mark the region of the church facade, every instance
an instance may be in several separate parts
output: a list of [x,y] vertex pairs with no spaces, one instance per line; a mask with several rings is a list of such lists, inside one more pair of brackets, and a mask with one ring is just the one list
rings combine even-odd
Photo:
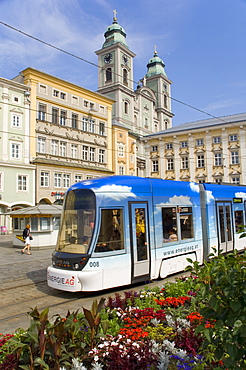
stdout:
[[114,169],[116,174],[122,175],[127,174],[140,176],[144,176],[146,171],[146,158],[141,139],[143,136],[172,127],[171,96],[171,81],[167,76],[163,60],[159,58],[156,51],[147,64],[147,74],[137,82],[134,82],[134,65],[133,65],[135,54],[130,50],[126,40],[126,34],[124,28],[119,25],[115,15],[112,23],[107,29],[104,35],[105,39],[101,49],[96,52],[98,59],[98,92],[114,100],[112,115]]

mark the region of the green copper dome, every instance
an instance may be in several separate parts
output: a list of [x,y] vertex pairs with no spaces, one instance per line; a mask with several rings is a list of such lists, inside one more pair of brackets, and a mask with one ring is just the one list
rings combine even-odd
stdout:
[[106,47],[116,43],[120,43],[127,47],[128,49],[128,46],[126,42],[126,34],[124,28],[119,25],[117,21],[116,17],[114,17],[112,25],[109,26],[106,31],[104,35],[105,39],[105,41],[103,45],[103,47]]
[[162,59],[158,57],[157,53],[155,50],[154,55],[149,61],[147,65],[148,71],[146,75],[146,77],[150,77],[154,75],[163,74],[166,78],[167,76],[167,75],[164,69],[165,65]]

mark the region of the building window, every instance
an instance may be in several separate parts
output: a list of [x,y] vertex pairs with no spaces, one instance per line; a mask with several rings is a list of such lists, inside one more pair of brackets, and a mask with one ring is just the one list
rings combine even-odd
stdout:
[[164,108],[167,108],[167,95],[164,95]]
[[72,128],[77,128],[78,124],[78,115],[73,113],[72,114]]
[[214,136],[213,141],[214,144],[221,143],[221,137],[215,137]]
[[152,161],[152,172],[158,172],[159,170],[159,164],[157,160],[153,160],[155,161]]
[[169,158],[168,160],[167,158],[167,170],[174,170],[174,162],[173,158]]
[[82,130],[86,132],[87,130],[88,119],[84,117],[83,116],[82,123]]
[[59,188],[61,188],[61,177],[62,179],[61,173],[54,173],[54,187]]
[[62,92],[60,94],[60,98],[64,100],[66,99],[66,94]]
[[202,146],[204,143],[203,139],[199,139],[197,140],[196,141],[196,145],[198,146]]
[[232,177],[232,183],[235,184],[239,185],[240,183],[240,178],[238,177]]
[[72,104],[78,105],[78,97],[74,96],[72,96]]
[[40,93],[46,94],[46,86],[44,85],[40,85],[39,89]]
[[27,191],[27,176],[23,175],[18,175],[18,191]]
[[169,150],[173,148],[173,144],[172,143],[168,143],[167,145],[166,143],[166,149]]
[[56,140],[52,140],[51,145],[51,154],[54,155],[58,155],[58,141]]
[[148,118],[145,118],[145,128],[148,128]]
[[122,146],[118,146],[118,156],[120,157],[124,157],[124,147]]
[[42,104],[39,104],[38,117],[39,120],[44,121],[45,121],[46,117],[46,106]]
[[128,84],[128,73],[126,69],[123,69],[123,84],[127,86]]
[[235,151],[231,152],[231,164],[239,164],[239,155],[238,151]]
[[182,169],[188,169],[189,167],[189,161],[188,157],[182,157],[181,161]]
[[82,159],[87,161],[88,159],[88,146],[83,146],[82,151]]
[[101,122],[99,124],[99,134],[103,136],[105,135],[105,124]]
[[119,175],[124,175],[124,167],[123,166],[119,166]]
[[66,124],[66,120],[67,112],[62,110],[61,109],[60,116],[60,125],[65,126]]
[[101,149],[99,149],[99,163],[104,163],[105,154],[105,150]]
[[216,178],[215,181],[215,183],[220,184],[222,183],[222,178]]
[[124,104],[124,113],[127,114],[128,114],[128,102],[125,101]]
[[58,124],[58,114],[59,112],[57,108],[52,108],[52,123],[54,124]]
[[3,191],[3,178],[4,174],[2,173],[0,173],[0,191]]
[[84,107],[88,107],[89,102],[88,101],[84,101]]
[[75,178],[74,179],[75,183],[80,182],[82,180],[82,176],[80,175],[75,175]]
[[89,151],[89,159],[91,162],[95,162],[95,148],[90,148]]
[[107,68],[106,71],[106,82],[108,82],[112,81],[112,69],[111,68]]
[[64,142],[60,142],[60,156],[62,157],[66,157],[66,143]]
[[59,91],[57,90],[53,90],[53,96],[55,97],[59,97]]
[[89,121],[89,131],[90,133],[94,133],[95,131],[95,121],[91,119]]
[[180,143],[180,147],[183,148],[189,147],[188,146],[188,142],[186,141],[184,141]]
[[158,147],[159,146],[155,145],[154,146],[153,145],[151,149],[152,151],[153,152],[157,152],[158,151]]
[[198,155],[197,158],[197,167],[200,168],[205,167],[204,156],[205,155]]
[[38,153],[45,153],[45,138],[40,138],[39,136],[37,144],[37,149]]
[[77,158],[77,148],[78,148],[76,144],[72,144],[71,147],[71,157],[73,158]]
[[95,104],[90,102],[90,108],[91,110],[95,110]]
[[231,135],[229,137],[229,141],[231,142],[235,141],[238,141],[238,135],[236,134]]
[[64,188],[68,188],[70,185],[70,174],[63,174],[63,186]]
[[19,115],[13,114],[12,117],[12,127],[16,128],[20,128],[21,124],[21,116]]
[[49,185],[49,173],[47,172],[41,171],[40,180],[40,186],[43,187],[48,187]]
[[20,159],[20,144],[12,143],[10,147],[11,149],[11,158],[14,159]]
[[214,161],[215,165],[216,166],[222,166],[222,154],[220,153],[216,153],[214,156],[214,157],[215,163]]

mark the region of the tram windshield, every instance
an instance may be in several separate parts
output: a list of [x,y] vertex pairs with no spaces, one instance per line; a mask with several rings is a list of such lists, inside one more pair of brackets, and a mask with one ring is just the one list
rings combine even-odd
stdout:
[[76,189],[68,192],[64,206],[63,216],[62,219],[56,249],[56,251],[60,251],[70,253],[75,253],[86,254],[88,251],[94,230],[95,218],[95,195],[91,190],[83,189]]

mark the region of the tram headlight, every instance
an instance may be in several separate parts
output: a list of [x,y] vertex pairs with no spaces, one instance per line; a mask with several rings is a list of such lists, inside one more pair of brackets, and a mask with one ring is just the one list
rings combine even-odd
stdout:
[[77,263],[74,264],[74,269],[77,270],[79,269],[79,264]]
[[53,259],[52,264],[54,267],[55,265],[55,261]]

